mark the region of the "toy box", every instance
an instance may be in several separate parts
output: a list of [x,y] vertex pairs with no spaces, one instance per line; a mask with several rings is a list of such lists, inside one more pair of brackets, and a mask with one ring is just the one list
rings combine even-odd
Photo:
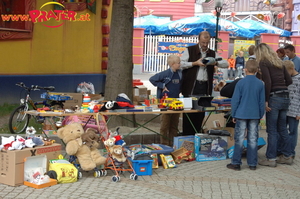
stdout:
[[47,156],[45,155],[37,155],[39,156],[34,156],[25,158],[24,169],[24,185],[32,187],[38,189],[51,186],[57,184],[57,180],[49,178],[49,182],[43,183],[40,184],[41,180],[45,177],[43,177],[46,172],[47,166]]
[[[263,139],[265,138],[259,137],[257,142],[258,146],[258,150],[264,146],[265,144],[266,146],[266,141]],[[232,158],[234,151],[234,145],[232,146],[231,147],[227,149],[227,156],[228,158]],[[243,142],[244,150],[243,152],[245,153],[247,149],[247,140],[244,140]]]
[[190,135],[188,136],[178,136],[173,138],[173,147],[175,150],[181,148],[183,143],[185,142],[183,141],[189,141],[194,143],[195,136],[194,135]]
[[153,150],[148,153],[152,154],[156,153],[158,156],[158,164],[161,165],[162,165],[162,163],[161,159],[160,154],[168,155],[172,154],[170,153],[174,151],[174,149],[172,147],[160,144],[158,145],[163,149],[161,150]]
[[6,184],[12,186],[16,186],[23,185],[24,181],[24,162],[25,158],[44,154],[46,155],[48,160],[52,159],[56,159],[61,153],[61,145],[56,143],[54,143],[54,144],[46,146],[40,146],[33,148],[25,148],[21,150],[5,151],[1,151],[0,154],[0,183]]
[[225,136],[216,136],[205,134],[196,134],[195,137],[195,151],[196,161],[202,162],[203,161],[223,160],[227,159],[226,158],[227,142],[227,137]]
[[152,175],[152,168],[153,160],[134,160],[130,159],[131,163],[132,161],[132,166],[137,175],[139,176]]

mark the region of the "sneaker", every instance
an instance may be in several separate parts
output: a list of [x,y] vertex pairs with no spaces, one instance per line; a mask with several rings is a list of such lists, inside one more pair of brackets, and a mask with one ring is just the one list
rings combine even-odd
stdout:
[[249,166],[250,170],[256,170],[256,166]]
[[291,165],[293,162],[293,158],[291,157],[285,157],[284,155],[280,155],[282,156],[279,156],[278,160],[277,158],[277,163],[282,164],[286,164]]
[[277,165],[276,160],[263,159],[265,160],[261,160],[257,163],[260,165],[265,166],[276,167]]
[[240,165],[228,164],[227,163],[227,168],[230,169],[237,170],[235,171],[240,171],[241,170]]

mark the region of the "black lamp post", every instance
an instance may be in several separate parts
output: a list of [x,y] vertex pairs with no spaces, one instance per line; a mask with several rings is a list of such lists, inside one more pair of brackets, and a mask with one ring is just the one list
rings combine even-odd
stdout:
[[220,17],[223,4],[223,0],[215,0],[215,4],[216,18],[216,29],[215,44],[215,52],[217,53],[218,38],[219,20]]

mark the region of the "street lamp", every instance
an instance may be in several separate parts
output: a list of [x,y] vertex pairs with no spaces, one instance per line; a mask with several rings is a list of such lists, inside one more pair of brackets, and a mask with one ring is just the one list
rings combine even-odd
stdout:
[[215,52],[217,53],[218,36],[219,23],[219,19],[220,17],[223,4],[223,0],[215,0],[215,4],[216,18],[216,29],[215,44]]

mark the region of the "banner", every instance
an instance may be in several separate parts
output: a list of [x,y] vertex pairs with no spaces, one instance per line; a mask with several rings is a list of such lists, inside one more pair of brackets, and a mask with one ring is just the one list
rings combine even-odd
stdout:
[[170,42],[158,42],[158,53],[173,53],[182,54],[186,48],[186,47],[191,46],[196,44],[194,43],[186,43]]
[[248,48],[252,45],[255,45],[255,40],[235,40],[234,43],[234,56],[238,56],[237,55],[239,51],[243,51],[244,52],[244,56],[245,60],[247,60],[249,56],[248,52]]

